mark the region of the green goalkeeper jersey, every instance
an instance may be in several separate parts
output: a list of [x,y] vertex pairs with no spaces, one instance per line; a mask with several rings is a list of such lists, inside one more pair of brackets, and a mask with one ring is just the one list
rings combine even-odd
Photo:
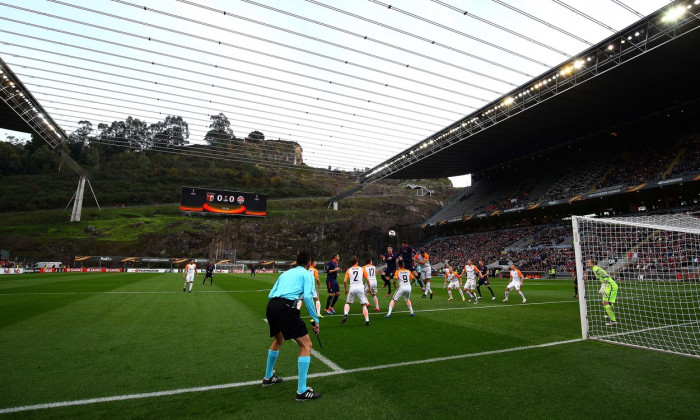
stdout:
[[595,264],[592,268],[594,275],[604,284],[606,289],[606,293],[610,293],[610,291],[617,291],[618,287],[617,283],[613,280],[607,272],[600,267]]

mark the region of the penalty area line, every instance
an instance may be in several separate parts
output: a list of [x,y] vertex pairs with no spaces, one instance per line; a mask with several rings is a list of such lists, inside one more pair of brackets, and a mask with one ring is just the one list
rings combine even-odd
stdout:
[[[249,381],[180,389],[105,397],[68,401],[21,406],[0,409],[1,414],[74,406],[80,406],[92,404],[139,399],[153,398],[173,395],[243,387],[248,386],[261,386],[261,380]],[[308,375],[308,378],[319,378],[338,375],[416,365],[498,354],[569,344],[584,341],[582,338],[574,339],[527,346],[523,346],[489,351],[419,360],[365,367],[312,374]],[[284,377],[285,380],[293,380],[299,378],[296,376]]]
[[[311,354],[317,358],[328,367],[335,372],[343,372],[344,370],[336,364],[316,350],[312,348],[311,353]],[[263,321],[269,324],[269,321],[265,318],[264,317]]]

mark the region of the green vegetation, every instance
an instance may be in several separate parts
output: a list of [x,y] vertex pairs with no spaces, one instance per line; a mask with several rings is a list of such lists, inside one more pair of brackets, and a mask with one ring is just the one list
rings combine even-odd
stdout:
[[[279,419],[319,416],[321,412],[338,419],[415,417],[440,419],[472,416],[478,418],[590,418],[602,415],[612,418],[698,418],[700,360],[581,340],[577,303],[570,298],[570,281],[532,281],[526,286],[527,304],[486,300],[477,304],[448,300],[439,280],[434,282],[435,299],[421,299],[416,291],[412,300],[418,316],[408,318],[404,302],[398,302],[391,319],[384,319],[389,299],[380,293],[381,313],[371,313],[371,327],[365,327],[358,304],[352,305],[350,320],[341,327],[339,314],[321,319],[322,351],[314,339],[314,349],[347,372],[335,372],[315,356],[311,364],[309,384],[324,395],[320,400],[301,404],[294,403],[297,347],[294,343],[284,343],[276,369],[287,381],[269,388],[260,387],[269,340],[264,319],[267,292],[277,277],[272,275],[215,275],[214,286],[202,286],[197,276],[193,293],[183,293],[181,274],[69,274],[0,276],[0,342],[4,350],[0,363],[3,379],[0,383],[1,409],[39,404],[221,385],[220,389],[207,388],[203,391],[1,414],[3,418],[262,418],[272,415]],[[506,280],[495,279],[493,283],[500,298]],[[229,386],[243,381],[253,385]],[[342,313],[342,296],[336,307]],[[531,347],[551,343],[561,343],[546,347]]]
[[341,202],[339,212],[327,209],[327,199],[295,198],[268,201],[268,217],[260,218],[186,216],[173,204],[144,206],[108,207],[100,211],[95,208],[85,208],[80,222],[70,223],[70,211],[52,210],[39,210],[31,212],[6,212],[0,220],[0,248],[10,250],[12,258],[16,256],[28,262],[50,259],[70,264],[76,255],[172,256],[191,256],[213,258],[216,249],[237,249],[239,259],[291,259],[303,247],[318,255],[339,252],[362,255],[373,254],[386,246],[383,241],[388,230],[403,226],[412,229],[403,237],[416,238],[413,226],[438,209],[439,201],[432,197],[415,198],[408,189],[394,189],[405,194],[392,197],[376,196],[349,197]]

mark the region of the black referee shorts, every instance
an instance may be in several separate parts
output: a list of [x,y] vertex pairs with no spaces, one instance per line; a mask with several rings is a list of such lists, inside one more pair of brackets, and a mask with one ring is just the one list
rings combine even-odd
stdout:
[[293,300],[278,298],[271,298],[268,303],[266,313],[270,331],[270,337],[275,337],[280,331],[285,340],[295,339],[309,334],[306,325],[300,317],[300,312],[296,307]]

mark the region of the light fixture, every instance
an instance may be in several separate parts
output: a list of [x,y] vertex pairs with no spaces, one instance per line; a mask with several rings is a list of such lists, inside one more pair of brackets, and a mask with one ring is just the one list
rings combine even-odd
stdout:
[[608,46],[608,50],[613,50],[614,48],[614,44],[613,46],[612,44]]
[[576,69],[580,69],[584,65],[584,61],[579,59],[574,62],[574,66]]
[[681,17],[685,12],[687,10],[681,6],[677,6],[668,10],[662,19],[662,21],[674,21]]

